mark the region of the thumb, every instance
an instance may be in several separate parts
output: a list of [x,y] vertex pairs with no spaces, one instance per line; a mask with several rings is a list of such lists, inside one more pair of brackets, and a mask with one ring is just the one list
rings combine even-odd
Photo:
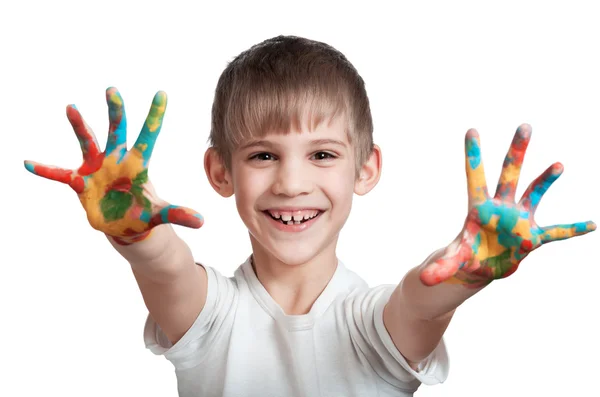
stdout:
[[204,220],[201,214],[189,208],[175,205],[170,205],[170,204],[161,208],[152,218],[150,222],[150,228],[161,224],[165,224],[169,223],[197,229],[203,226]]
[[465,238],[459,241],[451,244],[446,248],[441,256],[431,258],[433,260],[426,264],[420,274],[420,278],[423,283],[428,286],[433,286],[443,282],[454,276],[461,267],[473,258],[473,252]]

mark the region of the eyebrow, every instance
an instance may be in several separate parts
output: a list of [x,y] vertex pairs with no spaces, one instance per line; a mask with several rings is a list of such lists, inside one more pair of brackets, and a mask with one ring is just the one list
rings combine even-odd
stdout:
[[[315,146],[331,144],[340,146],[345,148],[348,145],[344,142],[339,140],[333,139],[318,139],[314,140],[311,140],[310,143],[311,146]],[[267,140],[254,140],[240,147],[240,150],[244,150],[249,148],[263,146],[267,147],[271,147],[275,146],[273,143]]]

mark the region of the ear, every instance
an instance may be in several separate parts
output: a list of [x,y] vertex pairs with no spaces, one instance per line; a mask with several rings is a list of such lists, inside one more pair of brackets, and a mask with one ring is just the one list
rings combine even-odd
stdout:
[[234,192],[233,188],[232,179],[230,173],[227,169],[224,162],[221,157],[212,146],[205,152],[204,161],[204,168],[210,184],[217,193],[224,197],[228,197],[232,196]]
[[368,159],[362,166],[359,172],[359,174],[355,182],[354,191],[357,195],[364,195],[371,191],[376,185],[380,179],[382,163],[382,158],[381,149],[376,145],[374,145],[372,152]]

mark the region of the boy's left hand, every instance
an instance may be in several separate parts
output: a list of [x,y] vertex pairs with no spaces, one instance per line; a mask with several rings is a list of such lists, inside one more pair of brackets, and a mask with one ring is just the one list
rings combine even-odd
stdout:
[[525,152],[531,136],[531,127],[524,123],[517,130],[505,159],[495,196],[491,198],[488,194],[483,165],[481,158],[479,136],[476,130],[472,129],[467,132],[465,139],[466,168],[469,202],[469,212],[463,229],[457,238],[446,250],[443,256],[423,269],[420,276],[422,282],[430,286],[443,282],[458,283],[475,288],[482,287],[495,279],[507,277],[516,271],[521,261],[531,252],[543,244],[585,234],[596,229],[596,225],[591,221],[571,224],[539,227],[534,220],[534,214],[542,196],[563,171],[562,163],[555,163],[531,183],[518,203],[515,202],[515,193]]

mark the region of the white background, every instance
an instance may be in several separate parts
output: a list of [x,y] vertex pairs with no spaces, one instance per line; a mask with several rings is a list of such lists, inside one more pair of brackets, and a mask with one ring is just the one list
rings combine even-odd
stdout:
[[[339,257],[372,285],[396,282],[435,249],[449,242],[460,229],[467,209],[462,137],[470,126],[479,129],[490,190],[494,190],[503,159],[517,125],[530,122],[534,132],[524,166],[519,191],[555,160],[563,161],[565,172],[543,199],[536,218],[541,225],[600,219],[598,147],[600,96],[600,13],[590,3],[578,2],[480,2],[358,3],[251,1],[235,4],[165,1],[128,2],[6,1],[0,10],[2,149],[2,236],[0,253],[1,365],[0,395],[125,396],[177,396],[175,378],[171,363],[146,351],[141,334],[147,311],[127,264],[89,224],[75,194],[68,187],[28,174],[21,163],[25,158],[75,169],[81,162],[79,147],[65,115],[65,105],[75,103],[104,145],[108,123],[104,91],[109,85],[120,88],[128,113],[130,145],[136,138],[156,90],[165,90],[169,96],[168,110],[149,173],[162,198],[203,212],[207,224],[200,230],[177,229],[192,248],[196,258],[230,276],[249,253],[247,235],[231,200],[221,199],[208,184],[201,164],[210,125],[210,109],[217,79],[229,60],[255,43],[280,34],[292,34],[327,42],[346,54],[366,81],[375,123],[375,138],[384,153],[384,172],[380,183],[370,195],[358,197],[339,246]],[[451,360],[450,378],[442,385],[420,388],[417,396],[595,395],[600,353],[598,311],[600,299],[599,232],[581,238],[546,245],[530,256],[514,276],[496,283],[460,308],[446,334]]]

